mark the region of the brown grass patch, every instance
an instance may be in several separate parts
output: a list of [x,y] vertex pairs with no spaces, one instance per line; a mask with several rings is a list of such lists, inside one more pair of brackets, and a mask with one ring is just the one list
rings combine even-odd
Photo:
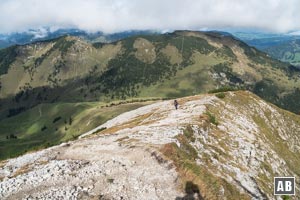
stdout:
[[7,163],[7,161],[0,161],[0,168],[3,168]]
[[175,46],[168,44],[166,47],[161,50],[161,52],[167,56],[170,60],[171,64],[178,64],[182,63],[182,56],[179,51]]
[[32,165],[28,164],[20,168],[15,172],[14,173],[12,177],[16,177],[23,174],[27,173],[32,170]]
[[151,64],[155,61],[156,57],[155,46],[149,41],[143,38],[139,38],[135,40],[133,47],[137,50],[135,53],[135,57],[141,61],[145,63]]
[[[204,199],[216,200],[222,198],[227,197],[227,199],[239,199],[243,200],[250,199],[248,195],[242,193],[236,188],[225,180],[213,174],[209,171],[207,166],[197,165],[195,161],[187,154],[186,150],[182,149],[182,140],[180,148],[174,143],[164,145],[160,150],[168,159],[172,160],[175,166],[180,178],[181,182],[181,188],[183,191],[185,183],[191,181],[199,187],[200,193]],[[222,186],[224,190],[224,196],[220,196],[219,192]]]
[[128,140],[130,138],[127,136],[125,137],[123,137],[116,140],[116,142],[123,142],[124,140]]

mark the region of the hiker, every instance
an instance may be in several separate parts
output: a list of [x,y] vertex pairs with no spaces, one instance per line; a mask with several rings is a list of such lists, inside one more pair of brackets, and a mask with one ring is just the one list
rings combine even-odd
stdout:
[[178,107],[178,101],[176,100],[174,100],[174,104],[176,111]]

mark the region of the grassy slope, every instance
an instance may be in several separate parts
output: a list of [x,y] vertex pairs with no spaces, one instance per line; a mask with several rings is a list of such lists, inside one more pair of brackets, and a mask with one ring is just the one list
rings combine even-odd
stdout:
[[263,49],[263,50],[269,54],[274,58],[278,59],[284,62],[288,62],[296,66],[300,66],[300,40],[298,39],[299,40],[294,40],[285,42],[281,44],[273,46]]
[[[299,145],[300,116],[279,108],[269,103],[274,112],[268,108],[259,108],[258,104],[257,102],[261,99],[255,95],[241,91],[237,91],[235,96],[233,96],[226,94],[224,99],[225,105],[228,104],[239,110],[243,110],[243,114],[247,113],[249,118],[250,116],[259,129],[260,135],[263,140],[266,144],[269,144],[279,157],[285,161],[291,174],[300,176],[300,170],[298,166],[300,165],[300,158],[299,149],[294,147]],[[266,191],[272,195],[273,191],[267,183],[273,183],[273,177],[276,176],[280,176],[280,174],[275,174],[272,169],[272,163],[266,159],[262,164],[261,168],[273,176],[268,176],[262,172],[257,180],[258,184]],[[220,109],[212,106],[208,108],[218,120],[222,118],[227,118],[224,115],[225,108]],[[282,132],[284,132],[286,140],[282,138]],[[226,123],[226,119],[225,121],[219,121],[219,124]],[[230,136],[227,140],[230,141]]]
[[109,59],[113,58],[115,54],[119,51],[120,46],[116,45],[106,45],[98,49],[93,47],[92,45],[73,37],[62,37],[55,40],[34,43],[34,44],[15,47],[11,47],[0,51],[0,71],[2,86],[0,97],[4,98],[10,95],[33,88],[43,87],[59,87],[64,85],[69,80],[79,79],[83,77],[88,77],[92,74],[99,73],[106,65]]
[[[3,159],[16,156],[28,151],[54,145],[66,141],[74,139],[81,134],[92,129],[110,119],[122,113],[139,107],[147,104],[150,102],[140,102],[116,105],[120,102],[111,103],[109,104],[94,102],[90,102],[88,103],[64,103],[42,104],[16,116],[0,121],[0,159]],[[10,134],[14,134],[19,139],[6,139]],[[59,117],[62,117],[58,121],[54,122],[55,118]],[[43,126],[48,128],[42,131]],[[72,121],[70,124],[70,117]],[[113,106],[112,104],[117,104]]]
[[[185,183],[191,182],[199,186],[201,195],[205,199],[217,200],[221,197],[227,197],[231,199],[247,200],[251,199],[246,194],[242,193],[235,187],[222,178],[214,175],[208,168],[209,166],[198,165],[195,160],[198,159],[197,152],[195,148],[190,145],[191,139],[185,134],[184,134],[177,137],[180,144],[180,148],[174,143],[165,145],[161,150],[164,155],[173,161],[182,180]],[[189,130],[192,135],[193,134],[189,127],[183,132],[187,133]],[[220,195],[221,188],[225,189],[224,190],[224,194]],[[204,162],[209,162],[210,158],[208,156]]]
[[169,80],[152,85],[146,89],[141,91],[141,96],[146,97],[152,94],[155,94],[164,97],[164,96],[171,97],[180,97],[189,95],[202,93],[211,90],[215,88],[215,83],[209,77],[209,71],[211,67],[222,62],[227,61],[222,58],[216,58],[212,55],[196,54],[192,57],[195,63],[188,67],[182,69],[182,70],[178,71],[175,77],[171,77]]
[[9,67],[11,63],[13,63],[17,54],[16,52],[17,46],[12,46],[10,47],[5,49],[1,49],[0,52],[0,75],[7,73]]

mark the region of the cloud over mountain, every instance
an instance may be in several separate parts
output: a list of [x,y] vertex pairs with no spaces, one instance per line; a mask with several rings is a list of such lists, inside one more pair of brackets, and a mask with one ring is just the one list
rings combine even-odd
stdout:
[[46,26],[57,28],[74,27],[89,31],[103,31],[108,33],[132,29],[157,29],[161,30],[170,29],[199,29],[205,27],[209,28],[238,27],[256,28],[266,30],[280,32],[286,32],[300,29],[300,25],[298,22],[300,18],[300,14],[297,10],[300,6],[300,1],[296,0],[251,0],[247,1],[233,0],[187,0],[183,1],[179,0],[146,0],[144,1],[134,0],[31,0],[2,0],[0,4],[0,32],[24,31],[30,28],[35,28]]

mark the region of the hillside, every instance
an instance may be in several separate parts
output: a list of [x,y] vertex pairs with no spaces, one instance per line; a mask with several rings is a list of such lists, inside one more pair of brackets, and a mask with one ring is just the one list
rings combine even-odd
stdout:
[[299,35],[287,34],[273,34],[269,33],[251,32],[232,32],[232,34],[246,43],[250,46],[252,46],[266,53],[272,57],[272,58],[277,59],[295,66],[300,66],[299,51],[300,42],[300,37]]
[[0,118],[13,116],[40,103],[67,102],[107,101],[123,99],[130,97],[158,97],[171,98],[203,93],[219,88],[228,87],[248,89],[269,101],[296,113],[300,113],[299,77],[300,73],[298,69],[272,59],[265,54],[227,35],[211,32],[178,31],[171,34],[135,36],[109,44],[96,43],[91,44],[75,37],[68,36],[48,41],[21,46],[14,46],[0,51]]
[[276,58],[282,61],[291,63],[291,64],[295,66],[300,67],[300,39],[296,39],[298,40],[295,40],[284,42],[278,45],[275,45],[264,49],[264,51],[274,58]]
[[0,160],[15,157],[30,151],[41,149],[62,143],[67,141],[76,139],[81,133],[90,130],[112,118],[122,113],[154,102],[150,100],[132,99],[133,100],[121,101],[115,101],[110,103],[98,102],[65,103],[48,103],[42,104],[23,112],[20,114],[0,121]]
[[[0,173],[0,199],[19,199],[23,198],[38,199],[60,198],[81,199],[205,199],[213,200],[218,199],[276,199],[273,195],[273,176],[295,176],[298,181],[300,177],[299,167],[300,163],[300,117],[266,102],[250,92],[237,91],[232,92],[186,97],[179,99],[179,110],[174,110],[173,101],[159,102],[122,114],[100,126],[96,133],[83,135],[81,139],[5,161],[1,162]],[[297,181],[296,196],[290,199],[299,199],[300,188]]]

